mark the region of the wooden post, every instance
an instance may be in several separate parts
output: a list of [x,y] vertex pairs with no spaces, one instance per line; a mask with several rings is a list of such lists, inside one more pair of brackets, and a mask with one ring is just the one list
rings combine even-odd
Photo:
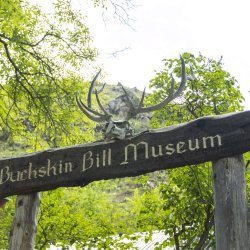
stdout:
[[37,217],[40,206],[40,193],[33,193],[28,195],[21,195],[17,196],[15,217],[10,235],[9,250],[33,250],[35,246],[35,242],[37,227]]
[[246,168],[244,163],[244,159],[242,155],[238,155],[238,156],[221,159],[213,163],[214,194],[215,202],[215,227],[216,249],[219,250],[249,250],[248,226],[247,224],[248,212],[246,190],[246,183],[245,172]]

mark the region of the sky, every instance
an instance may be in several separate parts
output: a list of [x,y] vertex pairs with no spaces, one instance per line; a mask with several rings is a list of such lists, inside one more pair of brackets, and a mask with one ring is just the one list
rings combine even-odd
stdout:
[[[237,79],[243,94],[246,100],[245,104],[248,109],[250,108],[250,80],[249,76],[250,66],[249,58],[250,54],[250,34],[249,30],[250,24],[250,3],[246,0],[162,0],[134,0],[135,7],[128,12],[132,20],[126,25],[122,24],[117,17],[113,18],[114,9],[111,6],[103,18],[103,10],[96,8],[91,8],[91,4],[89,5],[86,19],[94,40],[94,44],[99,50],[100,54],[95,67],[101,66],[104,68],[105,82],[112,84],[116,84],[120,81],[124,85],[141,89],[148,86],[151,79],[155,76],[155,72],[163,69],[163,64],[162,60],[165,58],[175,58],[184,52],[189,52],[197,56],[200,52],[205,56],[209,58],[218,59],[223,56],[224,69]],[[82,0],[75,0],[79,3]]]

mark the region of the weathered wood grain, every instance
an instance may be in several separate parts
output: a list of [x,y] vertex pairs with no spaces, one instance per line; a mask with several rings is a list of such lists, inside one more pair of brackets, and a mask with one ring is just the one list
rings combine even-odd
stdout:
[[106,142],[99,142],[58,149],[53,149],[22,156],[0,160],[0,198],[17,194],[24,194],[36,191],[41,191],[48,190],[64,186],[77,186],[86,185],[91,182],[97,180],[129,176],[135,176],[157,170],[174,168],[189,165],[215,160],[233,155],[240,154],[250,150],[250,110],[245,112],[233,113],[221,116],[216,116],[204,117],[187,123],[158,130],[147,131],[129,139]]
[[215,202],[215,225],[216,247],[217,250],[249,250],[250,246],[248,234],[248,208],[246,190],[246,180],[245,176],[246,168],[242,154],[237,156],[221,159],[213,163],[213,171]]
[[25,250],[33,250],[35,246],[35,241],[37,229],[37,216],[39,211],[40,205],[40,193],[33,193],[28,195],[18,195],[16,202],[16,210],[9,241],[9,250],[18,250],[16,249]]

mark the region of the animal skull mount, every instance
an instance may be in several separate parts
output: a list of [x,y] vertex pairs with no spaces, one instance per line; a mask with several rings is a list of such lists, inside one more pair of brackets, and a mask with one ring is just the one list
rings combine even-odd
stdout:
[[121,121],[116,121],[110,120],[108,123],[107,121],[102,131],[104,132],[105,138],[106,139],[110,140],[115,138],[118,139],[124,139],[133,135],[133,132],[132,128],[127,120]]
[[128,120],[140,113],[146,113],[161,109],[162,108],[180,95],[184,89],[187,79],[186,74],[185,63],[182,57],[180,55],[182,73],[181,74],[181,82],[177,90],[174,93],[174,80],[171,74],[172,81],[171,83],[170,94],[163,101],[155,105],[147,107],[143,107],[143,104],[145,96],[145,87],[142,94],[141,99],[138,106],[135,107],[130,98],[127,92],[123,86],[122,87],[124,93],[129,105],[130,109],[127,116],[121,121],[114,121],[111,114],[105,109],[101,103],[98,94],[105,88],[105,83],[99,91],[95,90],[94,93],[96,97],[96,100],[101,112],[92,109],[92,96],[95,83],[101,71],[99,71],[92,81],[88,94],[87,106],[79,98],[76,92],[76,101],[78,106],[83,113],[90,119],[96,122],[106,122],[102,129],[106,140],[117,139],[124,139],[133,136],[133,131]]

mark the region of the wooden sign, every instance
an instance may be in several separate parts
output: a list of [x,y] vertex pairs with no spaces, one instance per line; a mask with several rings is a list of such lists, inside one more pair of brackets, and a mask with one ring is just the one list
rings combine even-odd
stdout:
[[167,169],[206,162],[246,152],[250,149],[250,110],[245,112],[233,113],[220,116],[211,116],[205,117],[186,123],[161,129],[148,131],[137,135],[129,139],[106,142],[99,142],[58,149],[52,149],[44,151],[12,158],[8,158],[0,160],[0,198],[18,194],[24,194],[39,191],[51,190],[59,187],[76,186],[83,186],[93,181],[130,176],[134,176],[158,170]]

